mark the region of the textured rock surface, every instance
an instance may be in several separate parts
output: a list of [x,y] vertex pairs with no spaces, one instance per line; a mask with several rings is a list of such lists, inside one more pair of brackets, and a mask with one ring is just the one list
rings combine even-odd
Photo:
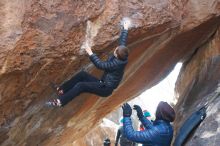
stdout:
[[102,146],[103,144],[104,139],[109,138],[113,146],[115,142],[116,132],[117,134],[118,125],[111,121],[107,119],[103,119],[103,121],[96,127],[90,131],[87,135],[82,138],[79,139],[72,144],[75,146]]
[[[166,0],[85,0],[78,1],[74,0],[56,0],[52,1],[40,0],[1,0],[0,5],[0,80],[0,143],[2,146],[19,145],[49,145],[55,145],[59,146],[70,145],[86,133],[102,118],[120,104],[128,99],[137,95],[146,89],[154,85],[167,75],[177,62],[188,60],[200,46],[209,41],[219,25],[220,4],[219,0],[190,0],[186,1]],[[104,58],[117,44],[117,40],[119,36],[119,21],[124,17],[130,17],[134,23],[134,28],[129,31],[129,46],[131,50],[129,61],[124,79],[120,87],[114,92],[112,96],[104,99],[88,94],[83,94],[65,107],[60,109],[47,109],[42,104],[52,96],[54,96],[49,86],[50,81],[60,84],[65,80],[83,67],[87,66],[89,62],[82,47],[86,39],[92,44],[93,50],[99,54]],[[92,69],[88,69],[91,72],[98,75],[99,71]]]
[[206,118],[198,128],[190,139],[186,144],[188,146],[195,146],[193,145],[205,146],[209,145],[214,146],[218,146],[220,142],[220,133],[219,129],[220,121],[220,110],[219,106],[220,102],[220,57],[220,38],[219,29],[209,42],[204,45],[197,50],[193,56],[188,62],[184,64],[184,66],[180,74],[176,87],[177,92],[179,95],[179,100],[176,106],[178,113],[177,112],[178,117],[175,123],[176,129],[181,125],[192,112],[197,110],[207,103],[208,103],[207,116]]

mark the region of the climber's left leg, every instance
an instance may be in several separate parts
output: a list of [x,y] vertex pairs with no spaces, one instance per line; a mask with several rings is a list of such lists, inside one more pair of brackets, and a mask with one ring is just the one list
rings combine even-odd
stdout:
[[102,83],[103,82],[97,81],[99,82],[80,82],[78,83],[71,89],[65,94],[59,97],[59,99],[62,105],[63,106],[69,102],[77,96],[82,93],[87,92],[85,93],[90,93],[95,94],[99,96],[106,97],[112,94],[113,89],[109,88]]

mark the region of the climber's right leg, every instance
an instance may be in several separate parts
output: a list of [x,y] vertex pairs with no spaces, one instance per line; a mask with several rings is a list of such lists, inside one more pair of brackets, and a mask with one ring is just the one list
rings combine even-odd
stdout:
[[81,71],[78,73],[69,80],[59,87],[58,86],[59,93],[62,93],[59,95],[64,95],[62,94],[66,93],[78,83],[81,82],[95,82],[99,80],[95,77],[84,71]]

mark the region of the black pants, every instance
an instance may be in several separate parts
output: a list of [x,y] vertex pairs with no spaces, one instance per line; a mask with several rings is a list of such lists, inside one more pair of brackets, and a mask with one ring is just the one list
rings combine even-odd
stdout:
[[66,104],[77,96],[81,93],[88,92],[86,93],[91,93],[95,94],[99,96],[106,97],[112,94],[113,89],[106,86],[105,85],[105,84],[95,77],[87,73],[88,72],[81,71],[73,77],[68,81],[63,84],[60,88],[61,89],[64,91],[64,95],[61,95],[59,98],[61,102],[62,106]]

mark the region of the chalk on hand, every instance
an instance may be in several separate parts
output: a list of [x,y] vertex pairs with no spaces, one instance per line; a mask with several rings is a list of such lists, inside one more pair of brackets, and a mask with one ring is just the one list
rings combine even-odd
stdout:
[[125,17],[121,20],[121,24],[123,27],[124,23],[127,23],[128,24],[128,28],[131,28],[132,26],[132,22],[130,18],[129,17]]

